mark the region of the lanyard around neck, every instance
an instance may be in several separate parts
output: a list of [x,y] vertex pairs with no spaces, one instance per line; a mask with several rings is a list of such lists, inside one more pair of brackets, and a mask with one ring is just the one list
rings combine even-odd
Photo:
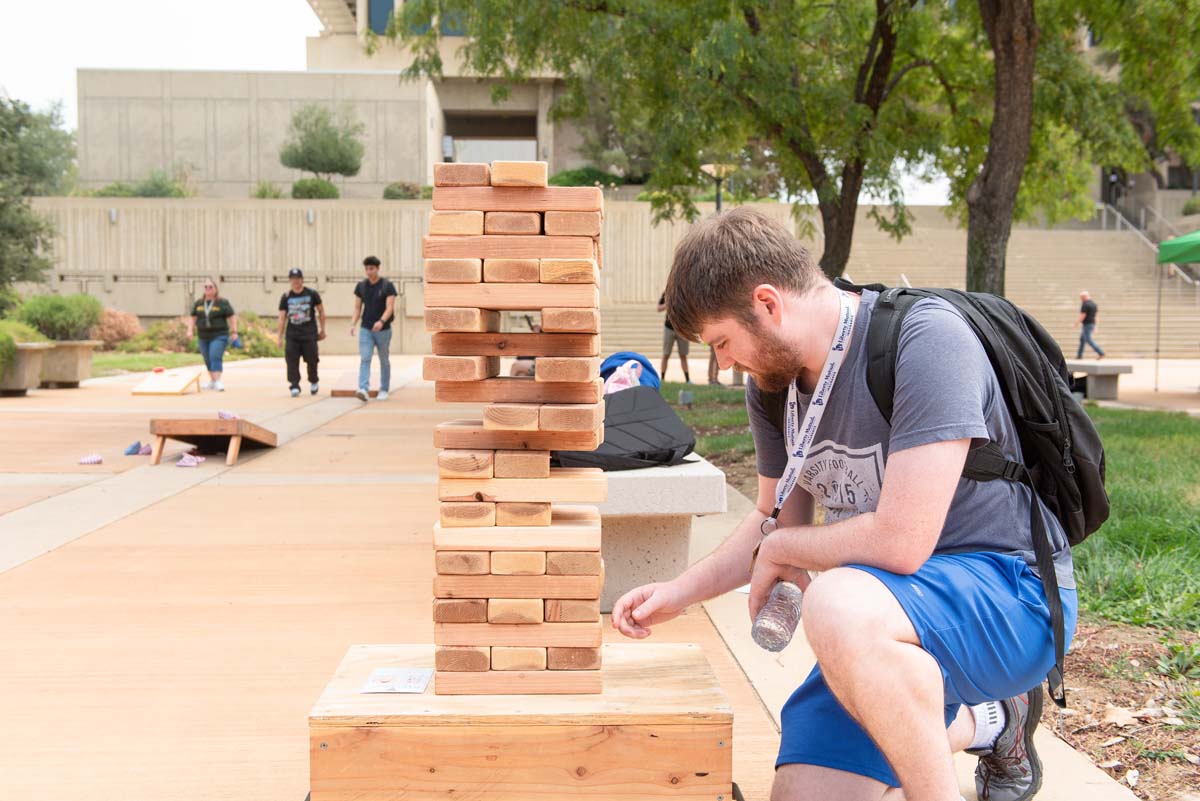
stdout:
[[764,536],[778,527],[778,517],[785,502],[795,487],[822,418],[830,395],[846,353],[848,343],[853,329],[856,313],[846,292],[838,290],[841,311],[838,327],[825,363],[803,419],[797,426],[799,403],[796,382],[792,382],[789,387],[784,422],[784,433],[788,456],[787,468],[777,484],[775,505],[771,514],[759,527]]

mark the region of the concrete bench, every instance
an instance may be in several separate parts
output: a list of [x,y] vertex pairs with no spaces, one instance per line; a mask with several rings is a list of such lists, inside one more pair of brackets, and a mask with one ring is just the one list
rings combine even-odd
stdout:
[[1100,361],[1066,360],[1066,367],[1071,374],[1086,374],[1086,386],[1085,393],[1087,398],[1093,400],[1116,400],[1118,396],[1118,385],[1119,375],[1133,372],[1132,365]]
[[628,590],[645,583],[673,578],[686,569],[693,516],[726,512],[726,485],[724,472],[693,453],[680,465],[608,472],[608,501],[599,506],[602,517],[602,553],[605,565],[605,578],[600,610],[610,612],[614,602]]

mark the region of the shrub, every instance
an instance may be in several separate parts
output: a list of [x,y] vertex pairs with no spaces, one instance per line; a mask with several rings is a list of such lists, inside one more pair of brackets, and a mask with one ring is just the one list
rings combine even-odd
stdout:
[[85,293],[70,296],[52,295],[37,295],[22,303],[18,313],[19,319],[53,340],[82,340],[88,338],[92,329],[99,323],[103,308],[98,300]]
[[102,342],[100,350],[111,350],[116,349],[118,345],[139,335],[143,330],[137,316],[131,313],[105,308],[102,313],[100,321],[93,332],[93,337]]
[[263,180],[259,181],[251,193],[251,198],[262,199],[276,199],[283,198],[284,194],[282,189],[270,181]]
[[1183,216],[1188,216],[1196,214],[1200,214],[1200,196],[1196,196],[1188,199],[1184,204],[1182,210]]
[[425,200],[431,200],[433,196],[433,191],[434,187],[431,185],[422,185],[420,193],[420,199]]
[[146,331],[118,345],[117,350],[121,352],[190,352],[195,350],[194,339],[187,336],[187,325],[182,317],[153,323]]
[[15,343],[11,335],[0,333],[0,376],[4,373],[15,357],[16,349]]
[[549,178],[548,183],[554,186],[612,186],[626,184],[625,178],[604,171],[594,167],[589,166],[580,168],[561,171]]
[[386,186],[383,192],[383,198],[390,200],[411,200],[420,199],[422,192],[422,188],[416,184],[407,182],[393,182]]
[[336,115],[330,108],[310,103],[296,111],[291,120],[287,139],[280,151],[280,161],[284,166],[324,176],[335,174],[353,176],[358,174],[366,148],[360,139],[365,131],[365,125],[356,120],[353,107],[347,105],[342,107]]
[[181,198],[190,196],[192,193],[188,187],[186,174],[182,171],[173,176],[162,170],[156,169],[150,172],[147,177],[133,184],[118,181],[95,190],[92,194],[97,197],[132,197],[155,198]]
[[37,331],[29,326],[16,320],[5,319],[0,321],[0,373],[4,372],[12,361],[16,352],[16,343],[46,341],[45,337]]
[[238,314],[239,322],[239,335],[242,341],[244,353],[250,358],[280,357],[284,354],[282,348],[276,343],[270,321],[265,320],[252,312],[246,312]]
[[333,183],[323,178],[304,178],[294,182],[292,188],[292,197],[296,199],[335,199],[339,197],[339,191]]

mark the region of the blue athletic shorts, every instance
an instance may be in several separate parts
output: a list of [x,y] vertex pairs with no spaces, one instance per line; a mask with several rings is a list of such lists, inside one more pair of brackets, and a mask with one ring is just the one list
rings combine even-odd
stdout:
[[[1019,557],[987,552],[932,556],[914,575],[901,575],[862,565],[849,565],[877,577],[897,598],[913,625],[923,648],[937,660],[942,670],[945,692],[945,725],[950,726],[961,704],[971,705],[1015,696],[1041,684],[1054,662],[1053,637],[1042,582]],[[885,757],[862,728],[843,709],[825,683],[818,664],[782,708],[782,741],[776,765],[808,764],[841,770],[872,778],[894,787],[900,784]],[[1060,590],[1068,648],[1076,626],[1078,604],[1076,590]]]

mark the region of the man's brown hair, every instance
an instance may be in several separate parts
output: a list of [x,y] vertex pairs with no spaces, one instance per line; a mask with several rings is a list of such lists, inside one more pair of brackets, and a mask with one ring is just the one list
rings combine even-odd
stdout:
[[810,254],[783,225],[755,209],[743,206],[710,217],[693,228],[677,245],[665,292],[667,316],[677,333],[690,340],[698,340],[700,330],[706,323],[730,316],[752,326],[754,319],[750,295],[755,286],[767,284],[803,295],[823,280],[823,275]]

